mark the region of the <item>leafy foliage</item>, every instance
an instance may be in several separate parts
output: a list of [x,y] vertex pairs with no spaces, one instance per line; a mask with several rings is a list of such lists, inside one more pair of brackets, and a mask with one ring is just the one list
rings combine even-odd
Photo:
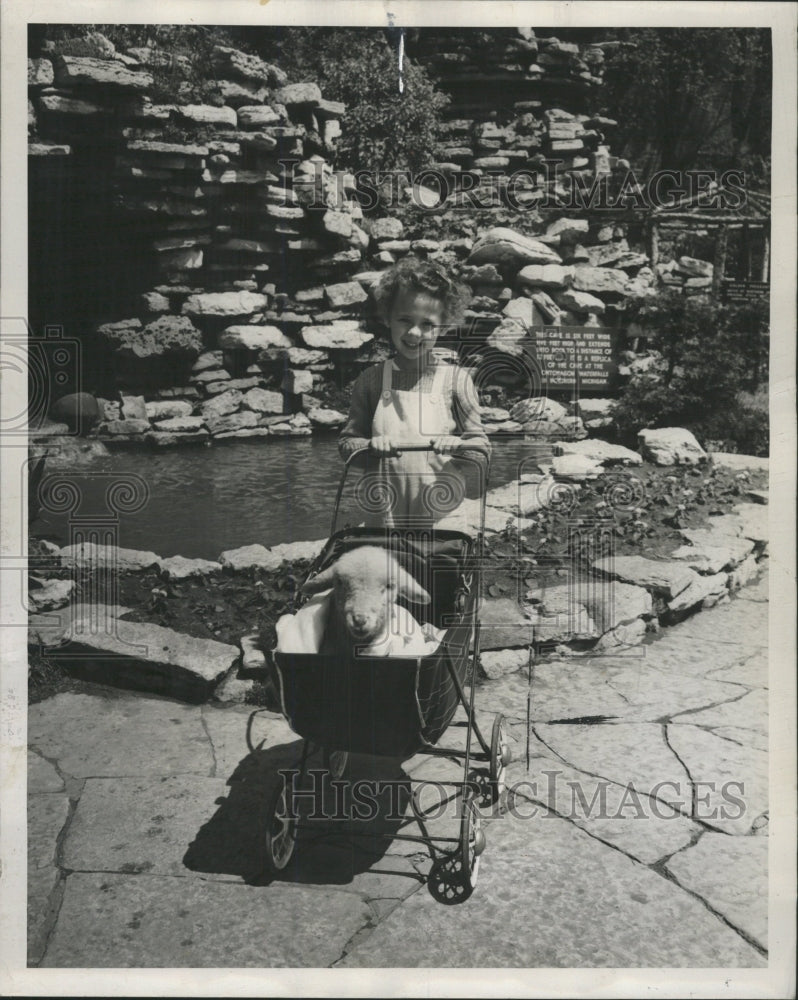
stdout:
[[404,91],[399,93],[398,53],[382,32],[360,28],[331,29],[306,27],[282,29],[278,38],[259,37],[258,48],[264,58],[275,59],[295,81],[311,80],[318,83],[325,97],[344,102],[348,108],[342,120],[343,135],[339,145],[340,160],[349,166],[374,172],[400,169],[417,170],[430,162],[441,112],[449,99],[435,88],[422,68],[405,57],[403,67]]
[[760,455],[768,453],[768,410],[744,395],[766,381],[769,343],[769,311],[767,301],[739,304],[721,303],[704,296],[686,296],[669,288],[653,300],[643,300],[630,310],[630,319],[639,323],[646,332],[651,346],[663,354],[662,370],[636,376],[626,388],[613,414],[622,440],[634,445],[638,431],[645,427],[683,426],[691,430],[702,442],[711,441],[724,449]]
[[754,180],[766,184],[769,178],[771,115],[771,42],[769,29],[719,28],[623,28],[614,33],[618,39],[630,43],[609,54],[605,69],[605,90],[608,112],[621,123],[616,145],[637,161],[644,175],[665,167],[682,171],[702,167],[743,169]]

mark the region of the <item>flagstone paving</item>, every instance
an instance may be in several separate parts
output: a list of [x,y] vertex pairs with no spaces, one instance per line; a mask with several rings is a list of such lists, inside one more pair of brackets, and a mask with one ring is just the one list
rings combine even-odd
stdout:
[[[297,762],[301,744],[280,715],[246,706],[195,705],[99,687],[59,695],[29,707],[28,862],[28,964],[43,967],[764,967],[767,963],[768,724],[767,585],[763,576],[726,604],[698,614],[629,650],[540,661],[532,669],[479,683],[477,720],[490,732],[493,711],[505,712],[514,758],[507,771],[508,794],[502,808],[483,808],[486,844],[474,893],[459,905],[441,905],[436,874],[424,845],[395,835],[419,831],[406,821],[408,776],[433,782],[458,780],[462,767],[445,758],[352,758],[350,780],[390,780],[399,805],[393,815],[382,799],[379,812],[357,827],[366,836],[355,841],[342,820],[321,820],[299,842],[292,862],[278,879],[267,874],[262,857],[268,799],[279,769]],[[458,836],[454,799],[428,826],[438,836]],[[429,783],[424,790],[434,807],[453,787]],[[453,724],[441,742],[462,742],[465,727]]]

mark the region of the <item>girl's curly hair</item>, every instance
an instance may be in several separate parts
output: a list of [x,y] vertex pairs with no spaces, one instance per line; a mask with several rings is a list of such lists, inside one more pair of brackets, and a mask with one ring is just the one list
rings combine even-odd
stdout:
[[470,289],[452,280],[439,265],[413,256],[402,259],[383,274],[373,289],[373,296],[378,317],[382,322],[387,324],[392,307],[398,295],[407,290],[425,293],[441,302],[444,323],[453,325],[462,321],[463,314],[471,298]]

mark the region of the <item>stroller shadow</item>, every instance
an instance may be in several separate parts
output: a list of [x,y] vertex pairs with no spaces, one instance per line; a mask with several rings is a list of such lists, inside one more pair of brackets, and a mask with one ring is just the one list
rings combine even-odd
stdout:
[[[280,770],[298,770],[303,742],[299,739],[284,743],[252,747],[227,780],[228,796],[217,799],[218,810],[198,831],[183,857],[183,864],[191,871],[210,875],[238,877],[248,884],[261,886],[280,881],[301,884],[346,885],[361,873],[384,871],[423,880],[415,871],[397,872],[393,866],[380,869],[379,862],[388,851],[397,832],[408,822],[402,811],[409,800],[410,784],[399,760],[352,755],[346,781],[332,783],[319,752],[310,755],[307,764],[308,772],[297,796],[297,810],[301,821],[295,852],[285,871],[275,876],[267,869],[265,839],[271,796],[281,780]],[[354,807],[352,790],[355,785],[366,790],[370,805]]]

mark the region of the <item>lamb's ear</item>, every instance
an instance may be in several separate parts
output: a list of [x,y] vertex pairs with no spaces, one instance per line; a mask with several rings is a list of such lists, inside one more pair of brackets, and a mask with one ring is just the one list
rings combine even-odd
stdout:
[[392,569],[397,586],[397,591],[398,595],[402,596],[412,603],[429,604],[431,601],[430,595],[420,585],[406,570],[397,564]]
[[335,565],[333,564],[302,584],[301,591],[307,594],[314,594],[332,587],[334,583],[334,575]]

